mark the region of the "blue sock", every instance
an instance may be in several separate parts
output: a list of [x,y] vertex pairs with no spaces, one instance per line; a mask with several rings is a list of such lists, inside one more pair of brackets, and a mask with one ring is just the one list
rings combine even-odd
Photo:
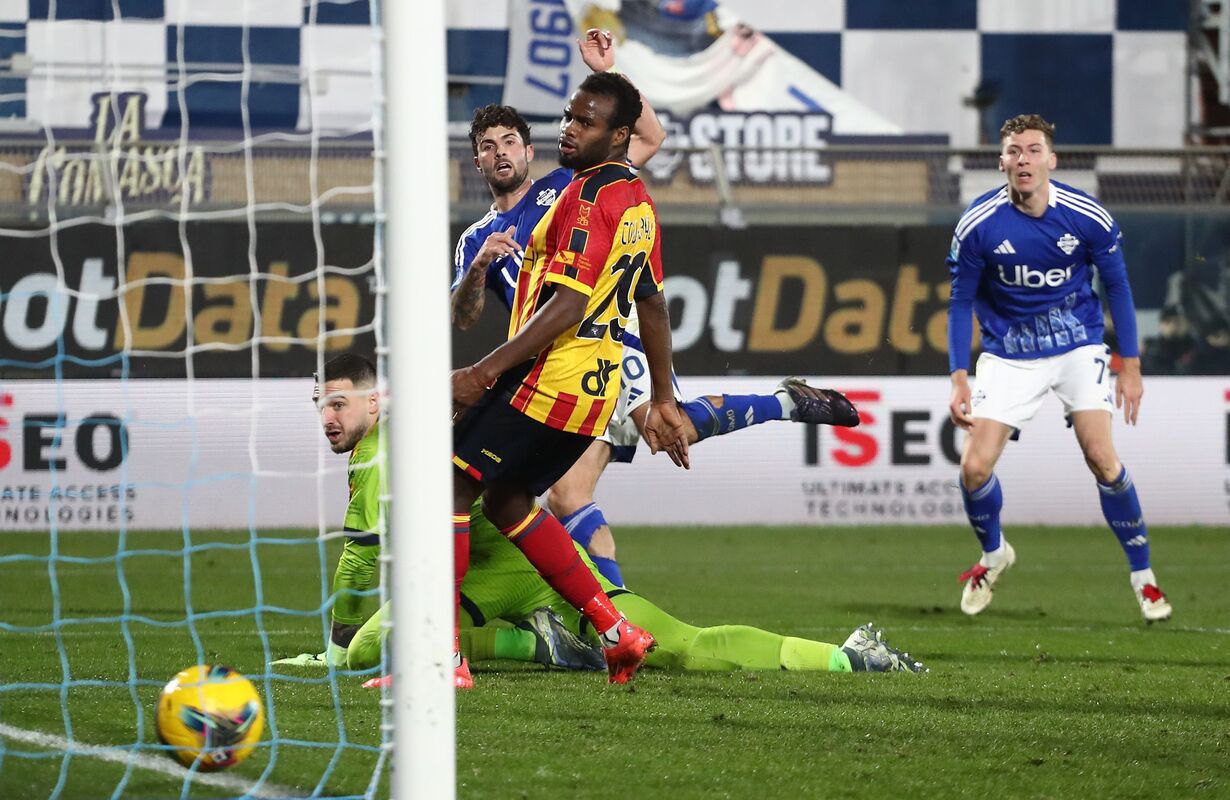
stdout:
[[997,477],[993,473],[982,486],[970,493],[959,480],[965,509],[970,522],[984,552],[990,552],[1000,548],[1001,541],[1000,513],[1003,501],[1001,488]]
[[698,433],[699,440],[728,433],[768,421],[783,419],[783,410],[780,400],[774,395],[722,395],[723,403],[722,408],[716,408],[705,396],[680,404],[684,412],[692,422]]
[[[588,552],[589,544],[598,528],[608,525],[601,509],[591,502],[576,511],[561,518],[560,521],[575,542]],[[622,575],[615,559],[600,557],[590,554],[590,558],[603,576],[617,586],[623,587]]]
[[597,556],[590,554],[590,558],[603,576],[617,587],[624,588],[624,584],[619,566],[615,559],[608,558]]
[[1150,551],[1147,531],[1134,485],[1124,466],[1117,478],[1110,484],[1097,481],[1103,515],[1122,546],[1132,571],[1144,570],[1150,568]]

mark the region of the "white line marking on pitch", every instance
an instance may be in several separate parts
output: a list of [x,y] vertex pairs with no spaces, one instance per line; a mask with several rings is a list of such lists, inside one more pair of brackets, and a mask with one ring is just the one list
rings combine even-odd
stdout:
[[23,729],[0,723],[0,736],[50,749],[70,752],[75,756],[84,756],[122,764],[130,763],[139,768],[172,776],[182,780],[190,777],[193,783],[234,791],[241,796],[263,798],[285,798],[306,796],[290,788],[267,782],[259,785],[253,782],[234,776],[198,772],[190,774],[189,770],[167,758],[157,757],[119,748],[93,745],[34,730]]

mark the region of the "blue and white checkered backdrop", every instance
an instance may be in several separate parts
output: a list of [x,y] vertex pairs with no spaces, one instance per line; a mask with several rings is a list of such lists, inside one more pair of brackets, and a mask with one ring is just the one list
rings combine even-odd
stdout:
[[371,129],[373,55],[369,0],[313,3],[302,0],[9,0],[0,0],[0,59],[8,60],[9,70],[0,70],[0,129],[12,131],[39,127],[88,128],[94,105],[92,97],[105,92],[145,94],[143,125],[148,135],[179,135],[185,115],[191,132],[222,129],[233,135],[242,128],[243,63],[249,63],[248,105],[252,130],[307,130],[314,127],[341,133]]
[[[956,147],[979,142],[979,114],[965,102],[979,86],[995,98],[986,117],[993,122],[1024,111],[1040,112],[1059,124],[1062,143],[1159,147],[1180,146],[1185,125],[1185,36],[1189,6],[1181,0],[720,0],[721,10],[768,34],[778,45],[908,134],[946,134]],[[146,94],[144,127],[149,135],[178,135],[185,115],[192,136],[212,128],[242,128],[243,62],[248,61],[248,106],[252,130],[316,130],[338,133],[367,131],[372,113],[370,0],[0,0],[0,59],[8,59],[9,71],[0,70],[0,129],[89,128],[94,96],[106,92]],[[453,98],[452,115],[464,120],[475,105],[502,98],[509,57],[509,21],[518,5],[563,6],[563,0],[448,0],[449,75],[480,80]]]
[[[719,0],[719,8],[762,32],[846,92],[910,134],[947,134],[954,147],[979,144],[980,123],[977,111],[965,102],[980,88],[994,98],[986,115],[989,139],[996,140],[999,121],[1019,113],[1039,112],[1058,124],[1061,143],[1131,147],[1180,147],[1186,122],[1185,96],[1186,32],[1190,10],[1185,0],[802,0]],[[455,77],[504,78],[509,57],[509,24],[518,4],[562,5],[561,0],[450,0],[448,7],[449,73]],[[501,99],[503,88],[497,82],[475,86],[454,101],[451,114],[462,119],[474,105]],[[607,8],[619,7],[613,0],[594,0]]]

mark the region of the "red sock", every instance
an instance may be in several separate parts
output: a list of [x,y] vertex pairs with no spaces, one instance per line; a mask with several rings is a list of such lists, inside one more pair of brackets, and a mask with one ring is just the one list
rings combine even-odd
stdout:
[[548,584],[568,602],[582,612],[599,633],[605,632],[618,623],[621,617],[590,571],[584,564],[573,545],[572,539],[560,522],[542,509],[535,509],[524,520],[500,531],[517,546]]
[[461,589],[462,583],[468,569],[469,559],[470,531],[470,518],[468,514],[453,514],[454,538],[454,579],[455,601],[454,626],[454,638],[455,652],[459,651],[459,616]]
[[619,623],[623,617],[613,605],[608,596],[600,589],[599,594],[594,597],[580,609],[585,616],[591,623],[599,634],[603,634]]

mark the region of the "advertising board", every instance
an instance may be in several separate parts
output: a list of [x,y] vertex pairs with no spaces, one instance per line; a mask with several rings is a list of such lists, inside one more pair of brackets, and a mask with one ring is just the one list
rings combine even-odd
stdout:
[[[0,530],[97,529],[309,528],[327,532],[339,528],[346,502],[345,457],[329,452],[311,401],[311,378],[258,380],[23,381],[0,384]],[[812,377],[813,383],[845,390],[861,409],[862,424],[853,430],[772,422],[695,445],[690,472],[675,468],[665,456],[652,457],[643,444],[633,465],[613,464],[598,486],[597,497],[612,524],[705,525],[966,524],[956,478],[962,435],[948,422],[946,378]],[[1138,427],[1115,421],[1116,446],[1134,478],[1148,523],[1230,526],[1230,382],[1223,378],[1149,378]],[[1010,443],[996,470],[1004,487],[1004,523],[1103,524],[1095,487],[1057,402],[1049,398],[1018,441]],[[772,392],[774,381],[763,377],[682,377],[683,394]]]

